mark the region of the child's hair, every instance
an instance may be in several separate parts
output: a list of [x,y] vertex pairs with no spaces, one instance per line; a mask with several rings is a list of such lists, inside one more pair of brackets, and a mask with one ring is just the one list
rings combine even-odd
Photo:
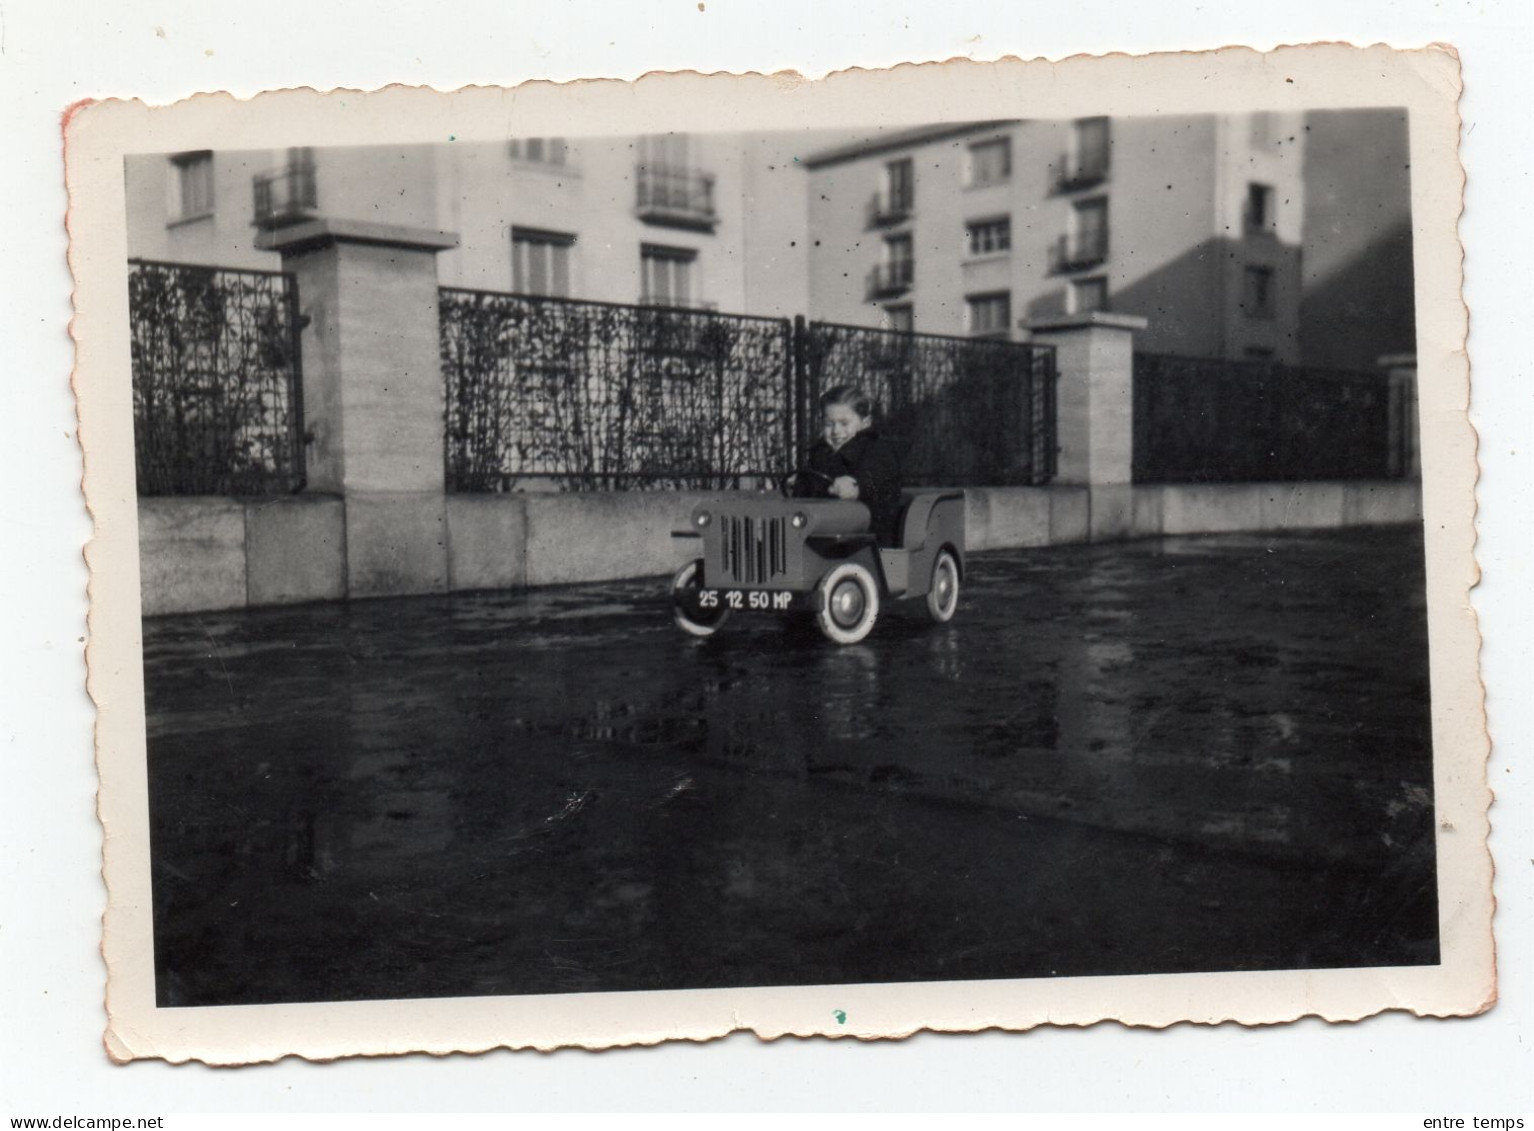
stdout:
[[843,405],[851,408],[859,417],[868,418],[872,416],[873,403],[871,399],[859,386],[851,384],[839,384],[825,391],[819,399],[821,410],[837,405]]

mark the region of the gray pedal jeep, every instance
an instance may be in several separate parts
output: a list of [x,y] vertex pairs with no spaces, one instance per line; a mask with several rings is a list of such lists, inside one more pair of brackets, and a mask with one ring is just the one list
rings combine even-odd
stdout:
[[674,618],[683,631],[699,636],[712,636],[734,612],[810,616],[830,640],[847,645],[866,638],[888,600],[919,600],[928,619],[943,624],[955,616],[965,567],[965,505],[962,491],[906,490],[898,523],[899,545],[880,548],[870,528],[870,512],[863,503],[848,500],[783,498],[768,494],[723,494],[695,505],[688,529],[673,536],[700,540],[699,554],[676,573],[670,585]]

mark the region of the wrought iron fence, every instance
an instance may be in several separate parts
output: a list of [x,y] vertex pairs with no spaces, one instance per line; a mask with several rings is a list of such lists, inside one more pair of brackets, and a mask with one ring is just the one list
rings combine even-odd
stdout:
[[542,480],[560,488],[671,489],[732,486],[777,475],[790,466],[792,334],[787,321],[728,314],[444,288],[439,292],[441,360],[446,384],[446,471],[450,492],[504,492],[523,480]]
[[1134,361],[1133,424],[1133,477],[1136,482],[1209,482],[1383,478],[1401,474],[1404,461],[1392,448],[1401,442],[1401,429],[1392,427],[1392,398],[1389,380],[1378,374],[1166,355],[1137,354]]
[[293,276],[279,272],[240,270],[130,259],[129,280],[131,359],[137,486],[140,495],[262,495],[297,491],[305,483],[297,290]]
[[1056,468],[1055,353],[1050,347],[1004,341],[921,334],[803,321],[798,324],[800,367],[797,424],[801,447],[819,433],[815,407],[823,391],[843,382],[858,385],[876,402],[879,430],[902,450],[904,477],[907,483],[933,485],[1040,485],[1052,480]]

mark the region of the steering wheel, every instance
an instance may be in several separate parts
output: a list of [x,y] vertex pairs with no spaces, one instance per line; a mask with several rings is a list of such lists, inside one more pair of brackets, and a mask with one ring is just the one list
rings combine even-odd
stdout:
[[792,485],[795,480],[802,476],[816,480],[823,484],[828,484],[834,481],[832,477],[808,468],[801,468],[784,473],[779,479],[778,484],[780,492],[784,498],[793,498]]

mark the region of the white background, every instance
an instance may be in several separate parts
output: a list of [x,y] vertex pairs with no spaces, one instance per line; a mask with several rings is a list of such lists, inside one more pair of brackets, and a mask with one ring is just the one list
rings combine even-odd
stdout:
[[[77,1113],[194,1111],[1004,1107],[1025,1110],[1386,1110],[1500,1114],[1534,1109],[1530,797],[1531,566],[1534,560],[1534,395],[1530,383],[1533,38],[1528,0],[1290,1],[1255,6],[1121,0],[1090,11],[1078,0],[951,4],[897,0],[732,2],[725,0],[614,3],[342,0],[135,0],[114,4],[0,0],[0,517],[0,600],[4,607],[0,736],[0,1112]],[[78,490],[80,466],[71,395],[60,112],[77,98],[134,95],[158,103],[217,88],[247,97],[266,87],[500,84],[531,78],[634,77],[648,70],[797,70],[813,78],[838,68],[968,56],[979,58],[1290,44],[1322,39],[1409,46],[1444,40],[1462,52],[1468,201],[1463,221],[1476,422],[1482,436],[1480,613],[1491,729],[1502,1004],[1480,1019],[1442,1022],[1393,1015],[1341,1027],[1312,1021],[1267,1029],[1055,1030],[871,1044],[790,1040],[767,1045],[745,1034],[708,1045],[636,1050],[279,1065],[235,1070],[149,1063],[112,1067],[101,1047],[103,969],[96,948],[101,907],[89,705],[82,686],[86,575],[79,552],[91,529]]]

